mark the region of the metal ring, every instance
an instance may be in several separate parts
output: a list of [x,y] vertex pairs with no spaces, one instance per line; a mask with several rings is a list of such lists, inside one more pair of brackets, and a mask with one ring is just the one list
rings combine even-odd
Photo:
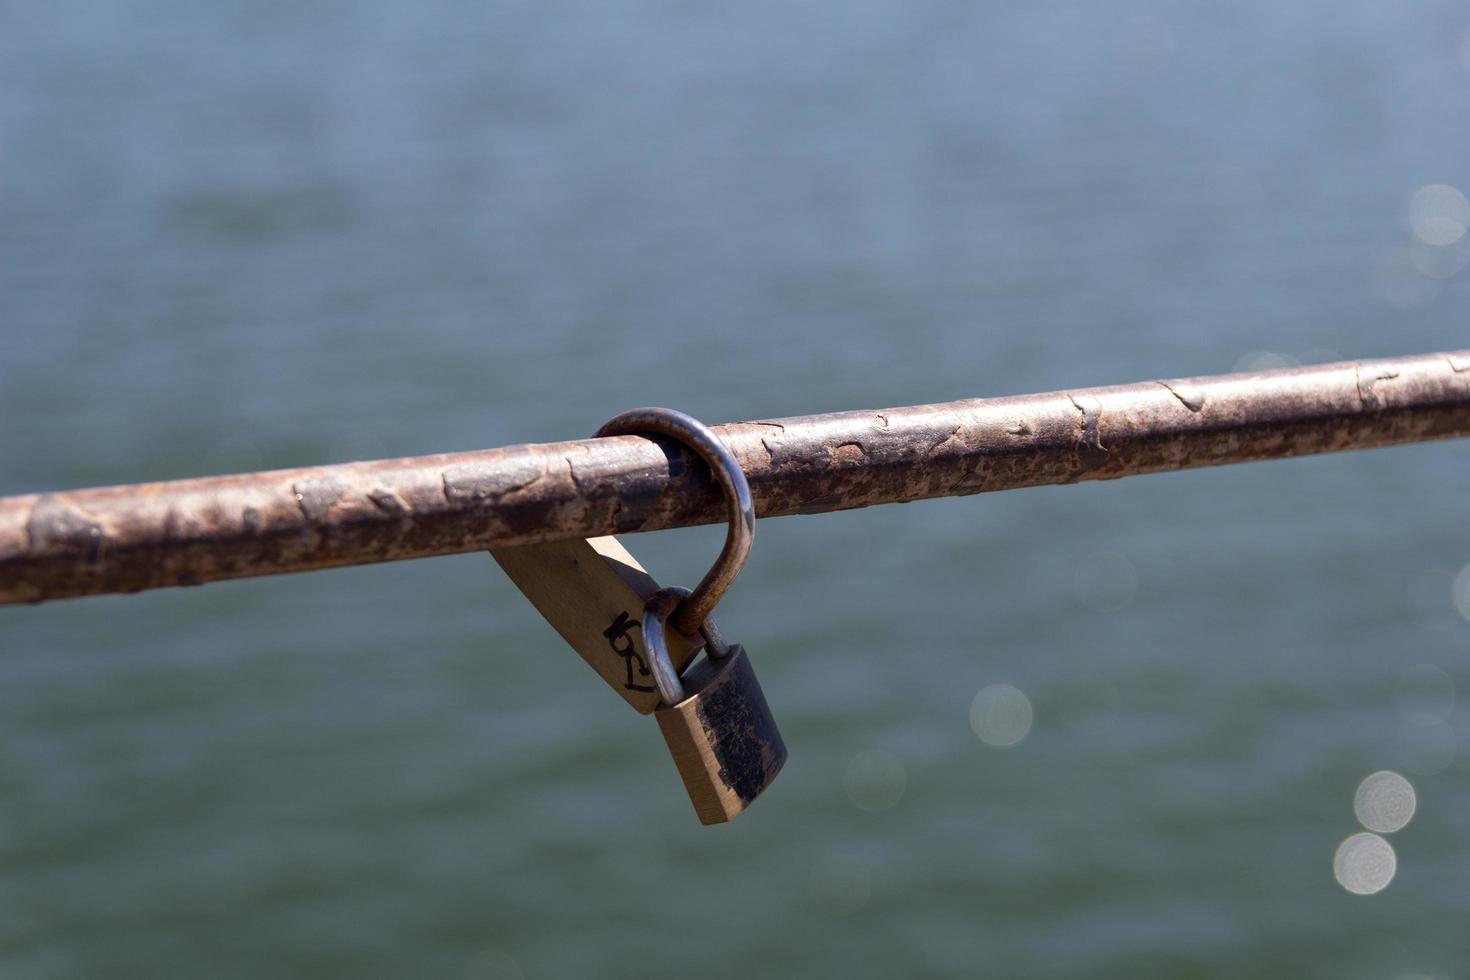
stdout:
[[[672,706],[685,700],[687,693],[681,678],[673,664],[666,640],[665,627],[670,614],[692,595],[689,589],[669,586],[654,593],[646,601],[640,625],[648,664],[663,703]],[[711,616],[699,628],[705,642],[707,656],[716,659],[726,656],[731,652],[721,637]]]
[[728,530],[724,546],[714,565],[689,595],[668,618],[672,625],[688,637],[695,634],[738,574],[748,554],[753,539],[755,516],[747,480],[733,453],[707,426],[686,414],[666,408],[640,408],[619,413],[596,431],[596,437],[653,433],[673,439],[690,448],[705,461],[724,492],[728,507]]

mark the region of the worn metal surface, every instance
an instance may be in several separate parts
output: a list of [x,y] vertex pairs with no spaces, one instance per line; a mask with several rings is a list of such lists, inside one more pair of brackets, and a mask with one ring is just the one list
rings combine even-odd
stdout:
[[[633,532],[722,521],[727,513],[720,491],[690,451],[633,435],[352,464],[0,498],[0,603],[24,602],[462,552],[553,539]],[[1146,382],[1141,384],[717,426],[746,473],[759,517],[817,513],[888,503],[1470,435],[1470,350],[1255,374]]]

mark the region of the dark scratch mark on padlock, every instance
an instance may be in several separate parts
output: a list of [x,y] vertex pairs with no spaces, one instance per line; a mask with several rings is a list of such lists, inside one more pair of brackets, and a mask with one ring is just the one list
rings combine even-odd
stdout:
[[[641,692],[653,692],[657,688],[652,684],[637,684],[634,678],[635,660],[638,675],[642,677],[652,677],[651,672],[642,656],[637,650],[630,634],[631,629],[641,629],[641,624],[637,619],[633,619],[627,611],[620,611],[609,627],[601,634],[608,639],[610,648],[624,661],[626,669],[625,689]],[[619,640],[625,641],[623,647],[618,645]]]
[[1455,354],[1446,355],[1446,359],[1453,372],[1458,373],[1470,372],[1470,357],[1457,357]]
[[332,476],[321,476],[298,481],[292,485],[293,494],[304,517],[310,522],[315,523],[320,521],[342,497],[347,489],[346,484]]
[[1158,381],[1157,383],[1168,389],[1183,406],[1193,413],[1199,413],[1203,408],[1207,398],[1200,389],[1191,383],[1183,381]]
[[249,534],[253,535],[258,534],[264,528],[264,521],[258,508],[252,506],[243,508],[241,516],[241,527]]
[[706,689],[698,702],[697,713],[720,769],[718,774],[721,781],[745,803],[753,801],[770,781],[787,756],[785,746],[770,710],[742,648],[735,646],[728,656],[742,658],[718,684]]
[[1070,479],[1075,480],[1083,474],[1100,466],[1108,461],[1110,454],[1106,448],[1101,445],[1099,427],[1101,412],[1101,403],[1097,398],[1086,395],[1068,395],[1071,401],[1081,414],[1081,419],[1076,446],[1076,451],[1079,468]]

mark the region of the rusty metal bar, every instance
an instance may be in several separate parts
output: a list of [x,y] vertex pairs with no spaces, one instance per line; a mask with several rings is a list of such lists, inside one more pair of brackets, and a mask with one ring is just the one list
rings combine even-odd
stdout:
[[[666,443],[624,436],[340,465],[0,498],[0,605],[454,553],[554,539],[652,530],[721,521],[725,513],[719,492],[692,454]],[[1470,435],[1470,350],[1294,369],[734,424],[717,427],[747,473],[759,517],[811,514],[890,503]]]

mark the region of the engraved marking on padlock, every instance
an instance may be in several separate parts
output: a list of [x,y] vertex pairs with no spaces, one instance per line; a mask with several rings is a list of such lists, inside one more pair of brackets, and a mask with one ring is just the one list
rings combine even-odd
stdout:
[[665,633],[667,617],[688,590],[666,589],[650,598],[644,612],[642,629],[650,667],[664,703],[654,713],[697,815],[704,825],[728,821],[747,807],[772,782],[786,761],[787,751],[743,647],[727,645],[710,619],[700,628],[706,642],[706,657],[688,670],[682,679],[668,660]]
[[635,680],[635,668],[637,678],[651,678],[651,672],[643,657],[638,651],[630,631],[634,629],[641,629],[641,623],[633,619],[626,610],[621,610],[610,625],[602,634],[607,640],[612,651],[624,661],[627,673],[623,686],[625,690],[650,693],[657,689],[650,681]]

